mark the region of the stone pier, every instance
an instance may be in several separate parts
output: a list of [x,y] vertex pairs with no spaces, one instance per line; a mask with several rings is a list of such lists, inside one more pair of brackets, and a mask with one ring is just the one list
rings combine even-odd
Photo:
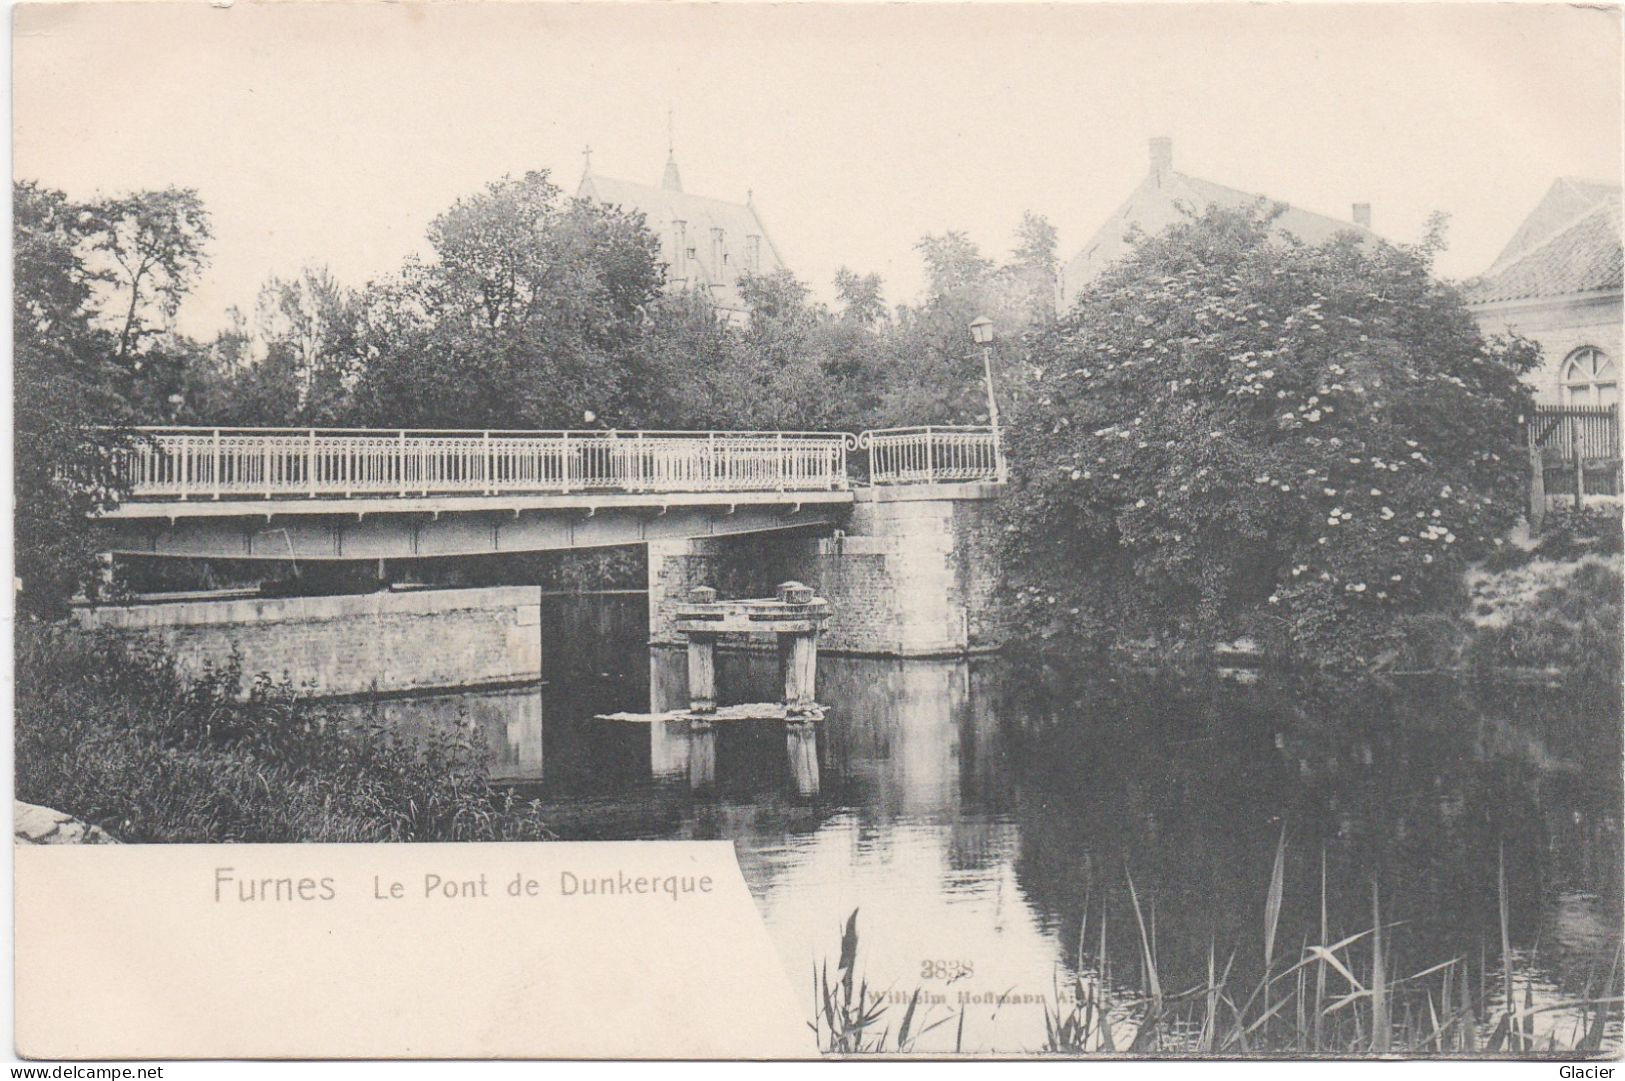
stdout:
[[750,539],[726,538],[652,542],[649,547],[649,605],[651,642],[674,645],[682,641],[675,628],[676,611],[696,586],[714,586],[729,595],[768,593],[773,581],[791,578],[804,582],[830,602],[832,614],[819,646],[829,652],[907,657],[957,656],[996,648],[1002,640],[993,605],[997,588],[995,484],[939,484],[861,489],[845,524],[828,535],[789,535]]
[[541,679],[540,587],[503,586],[487,588],[390,591],[353,595],[202,600],[79,608],[73,616],[83,630],[110,631],[155,642],[172,655],[183,672],[192,675],[228,664],[235,652],[240,657],[245,688],[259,672],[290,681],[317,695],[422,692],[463,687],[521,684]]

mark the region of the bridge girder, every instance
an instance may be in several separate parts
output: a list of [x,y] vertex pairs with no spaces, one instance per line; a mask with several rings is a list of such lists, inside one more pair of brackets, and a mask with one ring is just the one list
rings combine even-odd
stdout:
[[558,499],[411,500],[409,508],[393,500],[320,501],[321,506],[292,501],[125,505],[102,518],[109,551],[126,556],[323,561],[401,559],[529,552],[623,545],[657,540],[832,527],[844,522],[852,501],[851,492],[809,494],[747,493],[690,497],[684,502],[617,497]]

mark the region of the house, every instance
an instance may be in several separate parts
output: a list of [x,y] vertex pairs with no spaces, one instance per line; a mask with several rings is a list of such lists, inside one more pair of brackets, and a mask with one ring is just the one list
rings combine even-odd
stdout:
[[1529,377],[1539,403],[1550,405],[1605,405],[1618,403],[1622,331],[1621,185],[1566,177],[1557,179],[1485,273],[1466,284],[1464,293],[1484,333],[1515,332],[1542,345],[1543,365]]
[[[1062,269],[1060,287],[1064,306],[1068,306],[1108,266],[1132,250],[1134,234],[1154,235],[1213,204],[1228,209],[1253,205],[1263,196],[1174,171],[1172,141],[1166,137],[1150,139],[1150,158],[1147,176],[1112,216]],[[1344,221],[1289,205],[1275,223],[1275,229],[1316,245],[1348,230],[1372,238],[1370,204],[1354,204],[1352,221]]]
[[1531,520],[1538,525],[1545,503],[1617,498],[1621,492],[1619,367],[1622,361],[1622,284],[1621,185],[1563,176],[1555,181],[1490,267],[1463,290],[1484,333],[1514,332],[1541,345],[1543,361],[1528,377],[1537,401],[1528,432],[1531,454],[1540,467],[1532,469]]
[[667,264],[668,289],[702,291],[729,320],[740,322],[749,314],[737,288],[742,275],[768,274],[784,268],[783,260],[767,231],[750,196],[740,203],[685,192],[674,154],[669,154],[661,184],[655,185],[604,177],[591,171],[590,157],[576,196],[641,213],[660,240],[662,260]]

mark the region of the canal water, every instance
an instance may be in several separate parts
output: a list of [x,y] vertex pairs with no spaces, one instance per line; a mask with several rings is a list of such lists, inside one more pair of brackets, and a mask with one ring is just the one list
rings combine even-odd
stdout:
[[[838,960],[842,925],[857,910],[858,970],[872,988],[927,995],[926,1022],[951,1015],[917,1049],[1020,1052],[1044,1045],[1044,1004],[1064,1003],[1077,978],[1103,982],[1122,1003],[1142,987],[1141,938],[1128,885],[1131,875],[1166,992],[1201,984],[1211,950],[1238,975],[1261,968],[1266,900],[1277,847],[1285,830],[1284,887],[1275,955],[1295,958],[1320,936],[1323,865],[1327,924],[1333,940],[1371,927],[1375,882],[1394,979],[1462,957],[1474,988],[1499,1001],[1498,867],[1504,862],[1517,991],[1541,1008],[1600,992],[1620,943],[1620,727],[1617,699],[1586,700],[1543,689],[1483,689],[1444,683],[1350,689],[1201,683],[1035,669],[1008,658],[936,661],[821,656],[817,697],[832,708],[816,734],[817,789],[812,791],[781,725],[719,725],[706,737],[662,726],[594,722],[593,713],[684,706],[686,670],[682,651],[647,648],[643,597],[550,598],[543,616],[545,687],[388,703],[398,718],[461,717],[485,734],[495,774],[540,801],[561,839],[729,839],[787,970],[812,1007],[811,971]],[[721,702],[777,698],[776,659],[770,654],[724,654],[718,666]],[[1579,1012],[1561,1007],[1535,1014],[1535,1029],[1571,1041]],[[1368,968],[1371,952],[1363,943],[1347,952]]]

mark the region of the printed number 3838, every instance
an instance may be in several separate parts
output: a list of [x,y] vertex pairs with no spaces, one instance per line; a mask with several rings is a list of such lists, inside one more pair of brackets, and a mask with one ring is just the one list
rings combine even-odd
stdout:
[[955,960],[923,960],[921,964],[920,979],[956,979],[973,976],[975,962]]

